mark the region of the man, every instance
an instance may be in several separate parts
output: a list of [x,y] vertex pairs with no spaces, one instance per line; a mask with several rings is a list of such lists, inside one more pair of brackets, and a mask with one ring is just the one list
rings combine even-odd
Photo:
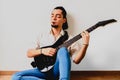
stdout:
[[[87,48],[88,48],[89,40],[90,37],[88,32],[86,31],[84,31],[81,33],[82,37],[82,42],[83,40],[81,47],[80,46],[78,42],[73,43],[72,45],[67,48],[65,47],[60,48],[58,51],[54,48],[50,47],[45,48],[31,49],[28,50],[27,55],[30,58],[32,58],[38,55],[45,54],[43,55],[50,56],[55,56],[53,55],[57,54],[56,59],[56,61],[54,65],[50,74],[53,74],[54,80],[57,80],[55,79],[59,78],[59,80],[70,80],[71,61],[72,59],[73,61],[73,62],[77,64],[81,62],[81,61],[85,55]],[[62,35],[64,35],[64,30],[68,28],[67,21],[67,17],[66,19],[67,14],[65,10],[62,6],[57,6],[59,7],[54,8],[51,14],[51,28],[50,32],[44,34],[38,39],[40,39],[39,41],[41,42],[37,42],[39,48],[40,45],[40,47],[47,46],[54,44],[61,36]],[[47,75],[43,72],[41,72],[38,68],[34,68],[34,69],[27,70],[19,72],[17,72],[17,73],[13,75],[12,80],[38,80],[47,79]],[[69,39],[71,38],[69,35]]]

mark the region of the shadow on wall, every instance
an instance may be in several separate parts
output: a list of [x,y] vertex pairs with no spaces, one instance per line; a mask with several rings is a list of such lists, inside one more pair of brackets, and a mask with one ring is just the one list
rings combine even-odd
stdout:
[[68,14],[67,16],[68,28],[68,32],[70,35],[74,33],[75,29],[75,21],[73,17],[71,16],[73,15]]

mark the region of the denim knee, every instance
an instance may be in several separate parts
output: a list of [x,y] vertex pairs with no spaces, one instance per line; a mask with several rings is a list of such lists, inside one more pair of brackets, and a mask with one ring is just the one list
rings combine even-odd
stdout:
[[18,75],[18,71],[17,73],[13,74],[11,78],[13,79],[11,80],[20,80],[20,77],[22,77]]
[[[59,49],[57,55],[58,53],[58,56],[69,56],[68,51],[66,47],[63,47]],[[61,54],[62,54],[63,55],[61,55]]]

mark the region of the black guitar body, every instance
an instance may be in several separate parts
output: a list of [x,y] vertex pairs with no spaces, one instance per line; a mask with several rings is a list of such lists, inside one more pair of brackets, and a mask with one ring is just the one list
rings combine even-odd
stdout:
[[41,55],[34,57],[35,64],[33,64],[37,66],[39,70],[41,70],[45,68],[48,68],[48,66],[54,65],[54,64],[56,60],[56,56],[50,57],[51,56],[46,56],[42,54]]

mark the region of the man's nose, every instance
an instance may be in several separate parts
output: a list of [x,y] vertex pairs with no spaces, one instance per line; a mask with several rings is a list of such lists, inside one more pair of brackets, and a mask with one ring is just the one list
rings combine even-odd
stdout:
[[54,15],[53,20],[56,20],[56,16],[55,17]]

